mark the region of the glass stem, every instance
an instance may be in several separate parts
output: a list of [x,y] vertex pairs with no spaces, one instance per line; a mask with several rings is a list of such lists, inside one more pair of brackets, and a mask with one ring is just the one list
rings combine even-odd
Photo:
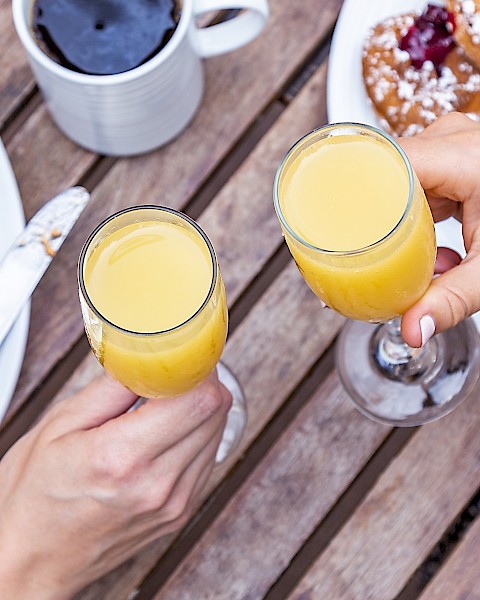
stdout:
[[414,348],[405,343],[401,335],[401,318],[399,317],[378,326],[373,334],[370,345],[371,353],[374,363],[383,374],[391,379],[405,383],[412,382],[423,376],[436,362],[438,348],[434,337],[424,347]]

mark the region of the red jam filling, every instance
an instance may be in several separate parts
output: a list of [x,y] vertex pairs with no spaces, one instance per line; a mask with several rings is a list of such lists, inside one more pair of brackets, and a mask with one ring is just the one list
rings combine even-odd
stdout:
[[429,4],[424,11],[414,22],[400,42],[400,49],[408,52],[410,56],[412,64],[416,69],[420,69],[426,61],[431,61],[436,69],[437,73],[439,73],[447,55],[454,47],[455,43],[452,35],[455,28],[454,15],[445,8],[437,5]]

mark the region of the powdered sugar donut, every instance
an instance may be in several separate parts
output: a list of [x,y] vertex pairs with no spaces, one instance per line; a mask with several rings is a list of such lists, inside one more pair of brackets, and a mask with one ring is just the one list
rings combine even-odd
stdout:
[[448,8],[454,15],[456,28],[453,34],[456,41],[463,50],[469,59],[480,69],[480,0],[448,0]]
[[397,136],[415,134],[434,121],[438,116],[454,111],[480,113],[480,74],[460,49],[447,34],[452,28],[445,20],[445,37],[434,35],[429,31],[424,37],[436,43],[436,47],[420,48],[416,29],[425,27],[420,20],[425,16],[426,10],[421,17],[414,12],[386,19],[371,30],[365,44],[362,58],[365,87],[383,128]]

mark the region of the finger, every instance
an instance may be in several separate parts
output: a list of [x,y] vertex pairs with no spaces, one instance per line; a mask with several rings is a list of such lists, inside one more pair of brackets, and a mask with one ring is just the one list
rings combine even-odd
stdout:
[[148,487],[145,487],[145,493],[155,496],[155,488],[156,486],[158,491],[158,504],[155,506],[155,497],[150,502],[153,509],[135,518],[135,525],[131,524],[129,536],[125,538],[123,544],[117,546],[116,550],[119,556],[119,563],[150,543],[160,537],[176,531],[184,525],[201,500],[201,494],[208,482],[215,466],[215,455],[222,436],[221,429],[215,438],[200,452],[193,463],[179,477],[174,488],[166,501],[161,500],[162,493],[157,483],[161,481],[160,474],[150,471],[148,479]]
[[[445,116],[419,134],[410,138],[399,138],[399,142],[406,152],[421,183],[427,194],[432,193],[439,199],[444,198],[463,203],[474,195],[478,185],[478,179],[477,174],[480,169],[480,125],[460,113],[454,113]],[[454,216],[458,215],[459,209],[458,205],[452,204],[450,214]],[[465,160],[465,153],[468,153],[468,160]]]
[[174,397],[163,399],[150,399],[136,410],[120,416],[113,421],[104,425],[104,435],[111,436],[112,442],[130,447],[140,454],[154,459],[184,439],[189,437],[197,428],[211,419],[219,412],[218,418],[223,419],[228,411],[229,403],[223,387],[213,377],[208,379],[189,392]]
[[182,472],[178,478],[176,483],[165,506],[167,512],[171,507],[174,517],[180,517],[182,506],[188,511],[188,507],[192,508],[198,501],[200,492],[208,481],[215,466],[216,453],[222,438],[225,424],[223,423],[215,432],[211,439],[191,461]]
[[83,389],[58,404],[54,408],[56,420],[68,421],[69,429],[89,429],[97,427],[126,412],[137,400],[138,396],[114,380],[104,372],[92,381]]
[[460,264],[462,257],[454,250],[449,248],[443,247],[439,247],[437,250],[437,254],[435,264],[435,274],[441,274]]
[[226,424],[228,411],[226,410],[229,405],[228,401],[223,407],[186,436],[179,440],[161,453],[152,458],[157,473],[162,472],[164,476],[171,477],[184,471],[213,439],[217,437],[219,432],[223,432]]
[[[138,549],[160,536],[176,530],[183,525],[185,520],[193,509],[198,503],[200,494],[208,481],[215,465],[215,457],[223,432],[223,427],[219,427],[215,434],[205,446],[192,459],[188,466],[180,472],[167,498],[165,499],[161,483],[164,476],[163,470],[158,463],[146,472],[142,489],[143,500],[147,499],[145,506],[150,506],[149,510],[135,517],[135,524],[130,526],[130,536],[125,541],[125,551],[132,555],[132,547]],[[121,545],[118,550],[122,551]]]
[[467,256],[459,265],[445,272],[433,280],[425,295],[402,316],[402,335],[407,344],[414,347],[420,347],[434,334],[445,330],[458,324],[461,320],[479,310],[480,306],[480,286],[478,282],[478,274],[480,266],[480,257]]

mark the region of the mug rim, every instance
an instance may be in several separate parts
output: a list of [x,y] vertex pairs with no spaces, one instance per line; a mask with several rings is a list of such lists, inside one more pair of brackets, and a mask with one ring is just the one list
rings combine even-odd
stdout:
[[34,0],[13,0],[12,4],[13,20],[19,38],[29,57],[34,60],[50,73],[54,74],[59,78],[79,84],[95,85],[100,87],[126,83],[146,75],[168,59],[176,50],[187,31],[192,14],[192,0],[181,0],[181,15],[173,34],[164,47],[150,59],[146,62],[132,69],[118,73],[103,75],[90,74],[73,71],[59,64],[42,51],[35,41],[29,26],[29,10],[33,4]]

